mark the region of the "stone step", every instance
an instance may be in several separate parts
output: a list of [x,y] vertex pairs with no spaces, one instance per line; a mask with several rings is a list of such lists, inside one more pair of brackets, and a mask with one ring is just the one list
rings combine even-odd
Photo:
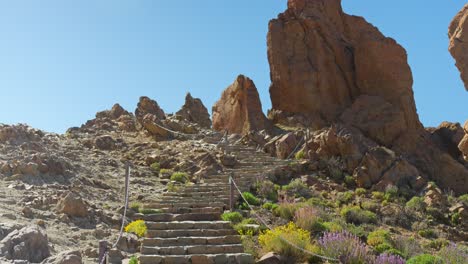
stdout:
[[201,196],[197,196],[197,194],[195,192],[193,196],[191,196],[185,195],[181,196],[177,194],[173,194],[169,196],[164,196],[159,200],[176,200],[174,201],[183,200],[188,200],[196,202],[197,201],[210,200],[211,202],[213,198],[225,199],[229,199],[229,192],[222,192],[224,193],[219,195]]
[[181,255],[204,254],[218,254],[239,253],[243,253],[244,250],[242,244],[229,244],[225,245],[196,245],[180,246],[158,247],[147,247],[141,246],[141,254],[158,255]]
[[220,213],[191,213],[179,214],[165,213],[161,213],[159,214],[155,214],[145,215],[144,218],[145,221],[156,222],[160,222],[181,221],[214,221],[221,220]]
[[225,194],[225,191],[221,191],[195,192],[187,192],[185,189],[184,192],[167,192],[162,194],[163,197],[169,197],[173,196],[184,197],[204,197],[221,196]]
[[167,203],[162,203],[154,202],[149,204],[150,209],[151,208],[157,209],[166,208],[183,208],[181,207],[190,208],[196,208],[215,207],[219,207],[224,208],[226,205],[226,203],[220,202],[197,203],[179,203],[175,204]]
[[227,229],[231,228],[230,222],[226,221],[183,221],[161,222],[152,222],[148,221],[146,224],[148,230],[173,230],[184,229],[182,230],[191,229]]
[[160,210],[164,213],[184,214],[189,213],[219,213],[219,214],[223,213],[223,208],[221,207],[205,207],[197,208],[179,207],[173,207],[169,208],[161,208]]
[[190,229],[168,230],[147,230],[146,237],[149,238],[166,238],[187,237],[199,237],[203,236],[210,237],[220,236],[235,235],[239,234],[234,229],[230,228],[228,229]]
[[142,264],[219,264],[254,264],[254,258],[250,254],[242,253],[236,253],[234,254],[206,254],[202,255],[198,254],[190,255],[171,255],[167,256],[157,255],[143,255],[139,257],[139,263]]
[[151,247],[163,247],[173,246],[196,245],[216,245],[237,244],[241,244],[241,237],[238,235],[228,235],[230,236],[206,237],[187,237],[165,238],[145,238],[142,242],[142,246]]

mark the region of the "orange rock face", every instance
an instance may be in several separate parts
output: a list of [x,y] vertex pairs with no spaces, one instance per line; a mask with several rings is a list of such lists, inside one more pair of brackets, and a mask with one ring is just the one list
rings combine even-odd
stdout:
[[214,105],[212,110],[213,128],[218,131],[227,131],[230,133],[246,134],[250,131],[267,129],[269,126],[269,122],[262,111],[262,108],[258,92],[252,80],[242,75],[237,77],[234,83],[225,90],[223,92],[220,100]]
[[271,71],[271,83],[270,92],[273,109],[288,113],[306,115],[311,121],[311,127],[321,128],[335,121],[348,107],[360,108],[352,105],[362,96],[368,96],[358,104],[365,103],[369,106],[385,103],[384,114],[390,113],[391,117],[379,121],[379,117],[367,121],[372,123],[358,127],[362,129],[368,126],[375,130],[379,126],[383,127],[389,135],[378,140],[387,145],[403,130],[421,128],[416,111],[412,89],[412,74],[408,64],[405,50],[392,39],[384,36],[374,27],[362,18],[348,15],[343,13],[340,0],[289,0],[287,10],[269,23],[268,44],[268,55]]
[[461,73],[461,77],[465,85],[465,87],[468,91],[468,3],[462,9],[455,17],[451,23],[449,29],[449,37],[450,39],[449,50],[452,55],[456,61],[456,65]]
[[467,162],[468,162],[468,120],[467,120],[464,125],[464,132],[465,134],[463,138],[460,142],[458,146],[460,151],[462,152],[464,160]]
[[199,124],[202,128],[211,128],[211,122],[210,117],[208,111],[200,99],[192,97],[190,93],[188,93],[185,99],[185,103],[182,107],[176,114],[179,115],[186,120],[190,122]]

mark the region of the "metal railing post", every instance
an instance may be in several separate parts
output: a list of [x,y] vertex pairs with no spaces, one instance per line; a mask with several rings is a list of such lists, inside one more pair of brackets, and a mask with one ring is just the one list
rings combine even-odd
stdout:
[[234,209],[234,190],[232,172],[231,175],[229,177],[230,193],[230,210],[233,211]]
[[108,242],[106,240],[103,240],[99,241],[99,263],[105,263],[104,261],[104,257],[105,258],[108,245]]

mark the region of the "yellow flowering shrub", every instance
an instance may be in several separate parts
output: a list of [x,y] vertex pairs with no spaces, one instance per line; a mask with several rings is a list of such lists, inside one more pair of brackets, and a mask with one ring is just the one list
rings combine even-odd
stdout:
[[277,227],[272,230],[268,230],[259,236],[259,242],[264,252],[268,252],[272,251],[290,259],[296,261],[307,261],[310,257],[310,255],[298,249],[290,244],[293,244],[300,248],[310,251],[318,253],[320,252],[320,249],[312,244],[310,238],[310,232],[302,229],[298,227],[292,221],[289,224],[282,226]]
[[142,237],[146,234],[147,228],[146,224],[145,224],[144,220],[137,220],[128,224],[125,228],[125,232],[129,233],[133,233],[137,235],[138,237]]

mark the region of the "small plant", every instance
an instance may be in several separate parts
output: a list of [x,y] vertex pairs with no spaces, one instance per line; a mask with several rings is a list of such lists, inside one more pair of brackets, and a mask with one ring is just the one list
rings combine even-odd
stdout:
[[323,236],[318,242],[322,250],[322,254],[328,257],[339,259],[341,263],[360,264],[370,263],[372,260],[372,255],[370,249],[363,243],[362,243],[358,237],[347,232],[340,232],[332,233],[326,232]]
[[447,246],[443,247],[440,251],[438,255],[445,261],[445,264],[463,264],[467,263],[468,257],[468,248],[463,248],[453,243],[452,243]]
[[170,192],[178,192],[180,188],[181,187],[177,184],[173,184],[175,183],[171,182],[167,184],[167,190]]
[[344,179],[345,184],[350,188],[352,188],[356,186],[356,180],[353,176],[347,175],[346,175]]
[[421,247],[417,241],[412,237],[410,237],[398,236],[393,239],[394,247],[403,254],[401,255],[407,259],[420,254],[422,253],[422,251]]
[[347,191],[345,192],[341,192],[337,194],[337,200],[339,205],[343,204],[347,204],[351,202],[354,198],[354,192],[352,191]]
[[277,227],[272,230],[268,230],[264,233],[259,236],[259,242],[262,247],[263,251],[267,252],[272,251],[277,253],[289,259],[288,263],[292,263],[303,262],[311,257],[307,254],[291,245],[292,244],[302,249],[305,249],[314,252],[319,252],[318,248],[314,247],[311,243],[310,238],[310,233],[307,231],[297,227],[294,223],[290,222],[289,224],[282,226]]
[[278,199],[278,195],[277,190],[274,183],[273,182],[269,180],[264,180],[266,181],[261,181],[257,183],[257,194],[262,197],[271,201],[276,202]]
[[357,188],[355,191],[355,193],[356,195],[361,197],[366,195],[367,194],[367,190],[363,188]]
[[170,180],[173,181],[174,181],[185,184],[185,183],[189,181],[189,177],[187,173],[181,172],[175,172],[171,175]]
[[263,231],[267,228],[258,224],[255,219],[249,218],[246,219],[243,219],[240,223],[236,224],[233,228],[241,235],[253,236],[259,234],[259,232]]
[[132,256],[129,261],[129,264],[138,264],[138,260],[136,256]]
[[139,213],[146,215],[154,214],[158,214],[161,213],[161,210],[157,209],[144,208],[140,208],[139,211]]
[[131,202],[129,207],[134,210],[138,212],[140,209],[141,207],[142,209],[142,204],[138,202]]
[[160,174],[171,175],[174,173],[171,169],[160,169]]
[[405,264],[405,260],[399,256],[398,255],[394,255],[385,253],[378,256],[373,263],[376,264]]
[[386,244],[391,244],[391,238],[390,233],[386,230],[380,229],[369,233],[369,234],[367,238],[367,244],[373,247],[375,247],[381,244],[388,243]]
[[426,205],[424,202],[424,198],[422,197],[414,196],[416,197],[412,197],[406,204],[406,208],[412,210],[419,212],[423,212],[426,206]]
[[301,180],[302,179],[296,179],[292,181],[287,185],[283,187],[283,190],[285,190],[288,196],[293,197],[303,197],[307,199],[311,197],[312,193],[308,186],[304,184]]
[[366,210],[368,210],[375,213],[376,212],[379,210],[380,206],[380,204],[372,201],[365,201],[361,203],[361,207]]
[[278,208],[278,205],[274,203],[268,202],[267,202],[263,204],[262,208],[266,209],[267,210],[273,211],[277,209],[275,208]]
[[334,233],[343,231],[343,227],[340,223],[334,222],[323,222],[322,224],[324,227],[326,231]]
[[147,227],[144,221],[142,220],[137,220],[128,224],[125,228],[125,232],[129,233],[133,233],[137,235],[138,237],[142,237],[146,234],[147,228]]
[[243,216],[238,212],[226,212],[221,215],[221,219],[224,221],[228,221],[234,224],[240,223],[243,219]]
[[341,210],[341,214],[345,219],[348,223],[359,224],[371,223],[375,223],[377,222],[377,218],[376,214],[370,211],[364,210],[357,206],[353,206],[351,207],[345,207]]
[[385,194],[384,193],[375,191],[376,192],[372,192],[372,198],[378,200],[383,201],[381,200],[385,200],[384,199]]
[[385,201],[390,202],[390,201],[394,201],[398,196],[399,192],[398,187],[393,185],[388,185],[385,191],[384,197]]
[[423,254],[421,255],[420,255],[413,257],[406,262],[406,264],[443,264],[443,262],[441,258],[427,254]]
[[246,201],[251,205],[257,206],[260,205],[260,200],[251,193],[249,192],[243,192],[242,194]]
[[315,208],[310,206],[306,206],[296,210],[295,215],[295,222],[297,226],[314,234],[325,231],[325,227],[322,223],[323,221],[321,217],[320,218],[321,212],[317,209]]
[[456,212],[452,214],[451,217],[451,222],[453,225],[457,225],[461,223],[461,216],[459,212]]
[[458,200],[466,205],[468,205],[468,194],[465,194],[460,196],[459,195]]
[[418,233],[421,237],[428,238],[437,238],[437,235],[434,230],[430,229],[422,229],[424,230],[419,230]]
[[296,210],[300,207],[299,206],[297,203],[293,203],[286,202],[279,204],[279,206],[274,210],[274,214],[286,220],[291,220],[294,218]]
[[159,174],[160,170],[160,164],[157,162],[155,162],[151,164],[150,167],[152,171],[158,174]]
[[300,160],[305,158],[305,152],[302,150],[298,151],[295,155],[295,159],[297,160]]

